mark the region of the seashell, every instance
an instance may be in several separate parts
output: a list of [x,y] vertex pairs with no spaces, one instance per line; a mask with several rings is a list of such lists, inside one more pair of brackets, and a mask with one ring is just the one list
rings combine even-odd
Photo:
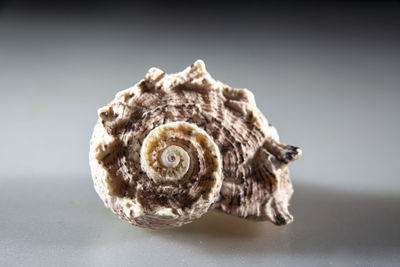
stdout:
[[301,156],[301,149],[280,143],[276,129],[269,123],[256,106],[254,96],[249,90],[232,88],[212,78],[205,68],[203,61],[199,60],[181,72],[169,75],[156,68],[151,68],[144,79],[134,86],[118,93],[112,102],[98,111],[99,117],[90,142],[90,165],[95,189],[106,206],[123,219],[138,226],[156,229],[177,227],[195,220],[212,208],[226,213],[244,218],[262,221],[269,220],[278,226],[291,222],[293,218],[288,209],[289,201],[293,192],[287,165]]

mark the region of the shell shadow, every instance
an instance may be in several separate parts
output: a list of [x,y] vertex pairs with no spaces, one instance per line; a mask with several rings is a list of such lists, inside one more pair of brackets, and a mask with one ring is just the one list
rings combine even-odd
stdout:
[[203,242],[208,242],[209,246],[202,247],[210,254],[224,253],[267,253],[287,251],[294,253],[330,253],[334,251],[350,251],[367,254],[378,249],[382,251],[390,251],[398,249],[400,242],[400,197],[381,194],[364,194],[323,189],[310,185],[295,185],[295,192],[290,209],[294,216],[294,222],[285,226],[276,226],[269,222],[252,222],[237,218],[217,212],[210,212],[191,224],[175,229],[156,231],[155,235],[198,247]]
[[222,213],[218,211],[210,211],[199,219],[189,224],[185,225],[180,228],[176,228],[160,231],[160,235],[169,235],[180,236],[188,235],[192,236],[194,235],[206,237],[228,239],[236,239],[240,240],[257,238],[261,232],[272,231],[275,226],[261,222],[257,222],[245,220]]
[[[41,181],[29,180],[17,183],[1,183],[3,190],[0,199],[3,203],[13,203],[13,205],[2,205],[3,219],[0,224],[4,228],[2,239],[19,243],[43,246],[53,246],[57,244],[81,247],[105,244],[136,241],[130,244],[130,248],[134,249],[142,242],[147,246],[159,241],[163,244],[193,248],[201,250],[210,255],[229,254],[255,254],[259,255],[280,253],[324,255],[338,251],[349,251],[365,255],[376,250],[383,252],[398,251],[400,242],[400,196],[345,192],[337,190],[329,190],[305,184],[295,185],[295,191],[290,210],[294,216],[294,222],[286,226],[276,226],[269,222],[256,222],[248,221],[214,211],[209,212],[193,223],[177,228],[166,230],[153,230],[137,228],[121,221],[104,208],[93,190],[89,179],[75,180],[62,180],[51,179]],[[30,196],[30,202],[19,198],[20,195]],[[19,210],[25,211],[21,217]],[[55,191],[56,187],[64,190]]]

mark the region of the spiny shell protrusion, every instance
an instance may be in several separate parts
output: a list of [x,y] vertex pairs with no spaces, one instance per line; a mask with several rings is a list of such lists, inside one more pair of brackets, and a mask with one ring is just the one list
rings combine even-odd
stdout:
[[287,166],[290,162],[299,158],[302,151],[296,147],[280,143],[277,131],[266,119],[257,108],[253,94],[248,89],[236,89],[213,79],[206,70],[203,62],[199,60],[181,72],[169,75],[157,68],[151,68],[144,79],[134,86],[117,94],[113,102],[99,110],[99,119],[92,136],[90,150],[90,161],[95,188],[107,207],[124,219],[135,225],[152,228],[176,227],[194,220],[211,208],[244,218],[259,220],[269,220],[278,225],[287,224],[293,219],[288,210],[289,201],[293,191]]

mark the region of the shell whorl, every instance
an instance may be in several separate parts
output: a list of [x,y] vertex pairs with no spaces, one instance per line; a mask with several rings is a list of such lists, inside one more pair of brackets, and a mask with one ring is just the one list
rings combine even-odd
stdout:
[[142,169],[146,172],[148,178],[152,179],[156,186],[176,187],[179,191],[179,194],[185,194],[189,197],[176,199],[172,197],[167,202],[175,202],[175,213],[179,213],[181,221],[183,219],[187,222],[199,217],[217,200],[222,184],[222,163],[218,147],[207,133],[196,125],[182,121],[178,121],[161,125],[151,130],[144,140],[140,151],[141,165]]
[[[190,222],[204,214],[218,198],[222,183],[222,162],[218,147],[206,132],[194,124],[180,121],[160,125],[149,132],[147,130],[139,154],[136,147],[131,145],[128,149],[133,153],[125,153],[124,161],[130,161],[130,154],[138,154],[140,161],[140,168],[136,177],[134,169],[119,169],[120,176],[114,176],[102,181],[107,184],[102,187],[96,187],[98,193],[105,198],[105,204],[124,219],[136,225],[156,229],[174,227]],[[115,157],[114,162],[118,157],[116,148],[106,145],[110,153],[104,154],[104,151],[97,151],[96,156],[104,164],[107,158]],[[125,179],[133,174],[132,181],[127,183]],[[94,177],[100,177],[107,174],[93,173]],[[92,166],[92,172],[98,170],[98,166]],[[94,138],[101,132],[95,130]],[[107,192],[101,192],[101,188],[106,188]],[[137,138],[136,143],[141,141]],[[136,163],[135,168],[139,167]]]
[[[203,136],[205,140],[209,143],[210,147],[214,148],[212,153],[216,155],[219,154],[217,147],[212,145],[213,141],[203,130],[203,132],[195,125],[184,122],[174,122],[159,126],[151,131],[145,138],[140,152],[141,162],[141,167],[152,180],[157,183],[178,181],[186,175],[190,175],[192,173],[188,173],[190,165],[196,164],[197,163],[190,160],[195,156],[189,154],[193,149],[186,148],[186,145],[190,139],[196,138],[196,135]],[[202,148],[203,149],[207,149],[206,147]]]

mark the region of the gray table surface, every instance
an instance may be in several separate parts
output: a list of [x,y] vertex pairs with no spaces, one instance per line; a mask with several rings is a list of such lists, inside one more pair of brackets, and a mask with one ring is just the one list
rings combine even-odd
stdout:
[[[400,64],[399,7],[382,6],[350,10],[322,9],[317,12],[289,13],[284,9],[277,9],[264,16],[228,17],[221,21],[217,15],[209,15],[207,23],[176,18],[165,22],[166,14],[155,15],[146,9],[144,13],[131,13],[123,9],[93,13],[64,13],[46,14],[9,7],[0,12],[0,109],[2,113],[0,131],[0,266],[223,266],[398,266],[400,261],[400,176],[398,171],[400,144]],[[96,110],[113,99],[116,92],[131,86],[142,78],[150,67],[156,66],[168,72],[179,72],[199,58],[204,60],[210,73],[216,78],[235,87],[248,88],[254,92],[258,106],[272,123],[277,127],[283,142],[300,146],[303,150],[302,158],[290,166],[295,190],[290,209],[295,217],[293,224],[278,228],[269,223],[252,223],[212,211],[195,222],[177,229],[157,231],[134,227],[120,220],[105,208],[93,189],[88,162],[88,142],[97,117]],[[153,21],[148,19],[149,13],[155,16]]]

